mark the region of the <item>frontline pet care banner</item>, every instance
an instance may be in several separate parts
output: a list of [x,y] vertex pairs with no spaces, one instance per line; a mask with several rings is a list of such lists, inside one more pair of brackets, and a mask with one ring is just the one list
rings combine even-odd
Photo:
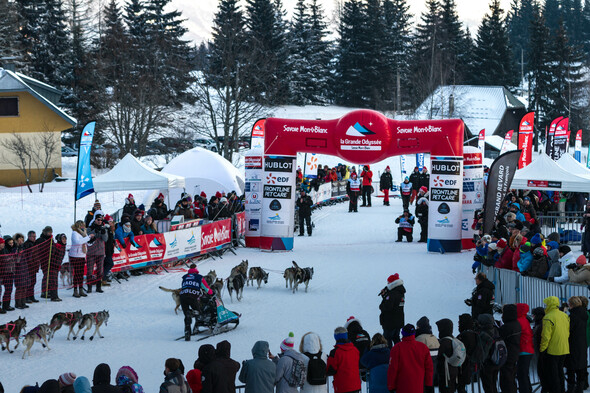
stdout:
[[521,153],[521,150],[514,150],[501,155],[493,162],[489,172],[485,197],[484,212],[484,234],[490,234],[495,222],[495,219],[500,209],[500,207],[509,189],[514,176],[517,169]]
[[[431,164],[430,189],[429,218],[433,217],[434,221],[434,225],[429,225],[429,239],[447,240],[451,240],[461,239],[462,201],[463,157],[431,156]],[[457,240],[457,245],[460,252],[460,245],[461,241]]]
[[477,148],[470,146],[464,146],[464,162],[462,208],[462,246],[463,250],[472,249],[476,246],[472,239],[477,232],[472,225],[475,211],[483,208],[485,191],[483,177],[483,161],[481,151]]
[[534,112],[530,112],[525,115],[521,120],[519,127],[518,142],[518,148],[522,151],[519,163],[519,169],[523,168],[531,163],[533,141],[534,119]]

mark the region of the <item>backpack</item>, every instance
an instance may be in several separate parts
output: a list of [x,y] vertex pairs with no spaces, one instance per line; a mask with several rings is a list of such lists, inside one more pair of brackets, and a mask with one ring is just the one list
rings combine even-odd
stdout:
[[326,372],[327,366],[325,362],[321,358],[321,352],[315,354],[304,353],[310,358],[308,363],[307,370],[307,382],[311,385],[325,385],[327,382],[327,376]]
[[499,338],[495,338],[493,343],[491,352],[490,357],[491,362],[498,367],[502,367],[506,362],[508,353],[506,345],[503,339]]
[[291,357],[292,361],[291,375],[289,375],[286,379],[289,386],[297,388],[303,387],[306,380],[307,374],[306,366],[303,361],[299,358]]
[[464,344],[458,338],[450,337],[444,337],[451,340],[452,344],[453,352],[450,357],[445,356],[445,361],[450,365],[454,367],[461,367],[466,359],[466,349]]

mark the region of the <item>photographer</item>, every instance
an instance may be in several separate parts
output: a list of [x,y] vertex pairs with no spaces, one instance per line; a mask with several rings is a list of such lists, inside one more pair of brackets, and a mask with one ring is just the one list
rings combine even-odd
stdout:
[[395,223],[399,224],[398,229],[398,238],[395,242],[402,242],[402,237],[406,237],[407,242],[413,242],[413,237],[412,235],[413,231],[413,227],[415,223],[415,219],[406,208],[403,214],[396,218]]
[[405,295],[406,291],[404,286],[404,282],[400,278],[398,273],[388,277],[386,287],[382,289],[379,294],[382,298],[379,308],[381,312],[380,315],[380,323],[383,329],[383,335],[387,340],[390,348],[396,343],[400,342],[399,334],[401,329],[404,325],[405,316],[404,315]]
[[[108,231],[110,227],[109,223],[104,223],[104,218],[101,210],[94,213],[94,219],[92,220],[88,229],[88,235],[94,235],[94,239],[88,244],[87,259],[87,280],[88,293],[92,293],[92,285],[96,283],[96,292],[102,293],[102,281],[104,269],[105,249],[105,244],[108,240]],[[96,266],[96,274],[94,274],[94,269]]]
[[494,294],[495,290],[495,285],[489,281],[484,273],[480,272],[475,277],[476,288],[473,290],[471,299],[466,299],[464,303],[472,308],[472,315],[473,319],[477,319],[480,314],[488,314],[493,315],[493,307],[495,300]]

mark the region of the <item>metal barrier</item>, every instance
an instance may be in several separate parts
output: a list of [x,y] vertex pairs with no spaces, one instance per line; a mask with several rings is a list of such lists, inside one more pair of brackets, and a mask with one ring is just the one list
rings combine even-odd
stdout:
[[546,215],[540,215],[536,217],[543,233],[549,233],[556,232],[560,234],[560,243],[566,243],[576,245],[581,244],[583,236],[580,226],[583,221],[583,211],[577,211],[573,212],[551,212]]
[[511,270],[501,269],[497,269],[498,270],[496,273],[500,289],[500,300],[496,296],[496,301],[500,301],[501,304],[516,304],[519,300],[519,279],[520,275],[516,272]]
[[[546,297],[552,296],[556,296],[561,299],[562,297],[562,285],[537,278],[525,276],[521,276],[519,273],[513,272],[520,276],[520,285],[519,289],[520,295],[520,302],[528,304],[531,310],[534,308],[544,306],[543,301]],[[508,304],[507,302],[502,304]]]
[[169,232],[170,230],[171,224],[171,220],[169,219],[165,219],[161,220],[155,220],[156,227],[159,234],[160,233]]

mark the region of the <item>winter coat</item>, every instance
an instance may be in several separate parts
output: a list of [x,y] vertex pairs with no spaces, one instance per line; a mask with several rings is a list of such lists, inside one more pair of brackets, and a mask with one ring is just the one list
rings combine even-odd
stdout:
[[396,218],[395,223],[397,223],[399,228],[403,228],[409,231],[410,233],[415,223],[415,219],[411,214],[408,218],[404,217],[400,217]]
[[129,201],[127,197],[125,200],[126,202],[123,208],[123,214],[126,214],[132,217],[137,209],[135,202],[131,203]]
[[416,191],[418,191],[420,188],[420,179],[419,181],[420,176],[420,172],[416,171],[415,171],[411,173],[409,177],[409,181],[411,184],[411,188]]
[[559,298],[552,296],[543,300],[546,306],[545,312],[545,316],[543,319],[543,327],[541,335],[540,352],[546,351],[550,355],[558,356],[562,355],[566,355],[570,353],[569,346],[569,327],[570,323],[569,318],[566,314],[559,310]]
[[569,282],[587,285],[590,285],[590,263],[582,266],[577,266],[573,269],[568,269],[568,276]]
[[587,345],[586,330],[588,319],[587,311],[581,306],[579,306],[574,308],[570,309],[570,324],[569,345],[570,353],[566,358],[565,366],[569,370],[585,370],[587,366]]
[[520,251],[520,257],[518,262],[517,265],[520,272],[527,272],[529,269],[532,263],[533,257],[532,253],[529,251],[524,253]]
[[148,213],[155,220],[161,220],[166,218],[168,214],[168,210],[167,206],[163,201],[160,205],[159,200],[159,199],[156,198],[152,204]]
[[487,278],[477,285],[472,294],[471,304],[472,310],[472,318],[477,319],[480,314],[493,314],[493,306],[495,299],[494,295],[495,291],[495,285],[490,281]]
[[111,376],[111,371],[109,366],[104,363],[100,363],[95,369],[93,378],[93,382],[92,393],[119,393],[121,392],[119,388],[115,386],[110,384]]
[[348,333],[348,340],[356,347],[359,352],[359,356],[362,357],[369,349],[371,341],[369,334],[364,330],[359,322],[355,320],[346,326]]
[[[142,386],[141,385],[137,383],[133,383],[126,375],[121,375],[117,378],[116,382],[121,392],[128,393],[145,393]],[[60,393],[64,393],[63,391]]]
[[135,245],[134,235],[132,231],[126,233],[123,229],[123,225],[119,224],[118,225],[115,231],[115,238],[119,243],[122,248],[126,248],[125,239],[125,238],[129,237],[130,243]]
[[284,352],[276,362],[276,372],[275,377],[276,393],[298,393],[299,391],[297,387],[293,387],[289,385],[288,381],[292,374],[293,368],[294,360],[299,360],[303,362],[305,356],[298,352],[292,349],[289,349]]
[[352,179],[352,178],[348,180],[347,185],[347,194],[351,196],[351,192],[356,192],[356,193],[360,192],[360,189],[361,183],[359,179]]
[[272,361],[268,359],[269,345],[267,341],[257,341],[252,348],[253,359],[242,362],[242,366],[239,377],[239,381],[245,384],[245,393],[274,393],[274,384],[276,373],[276,366]]
[[367,171],[363,170],[360,176],[361,178],[362,176],[362,185],[365,186],[370,186],[372,185],[372,181],[373,173],[369,168]]
[[191,390],[191,393],[202,393],[202,374],[201,370],[197,369],[191,369],[186,375],[186,380]]
[[530,354],[534,354],[533,338],[533,334],[532,330],[531,325],[527,317],[529,310],[528,304],[522,303],[516,303],[517,313],[517,320],[521,326],[520,347],[520,353]]
[[429,189],[430,184],[430,174],[428,173],[420,173],[419,178],[419,184],[420,188],[423,187],[427,187],[425,188]]
[[385,171],[381,176],[380,179],[380,190],[389,190],[392,188],[393,184],[392,180],[392,176],[390,172]]
[[[313,333],[307,333],[303,338],[303,342],[301,350],[306,356],[304,356],[304,363],[307,369],[310,360],[310,356],[316,355],[322,352],[322,348],[320,338],[317,334]],[[327,384],[321,385],[310,385],[306,380],[303,387],[300,389],[300,393],[326,393],[328,390]],[[324,354],[320,355],[321,359],[327,362],[327,356]]]
[[475,363],[485,368],[498,368],[493,363],[492,365],[490,358],[493,344],[495,339],[499,337],[499,333],[496,327],[492,314],[480,314],[477,319],[479,326],[479,330],[477,331],[480,348],[480,354],[481,358],[475,357],[474,359]]
[[440,345],[437,357],[437,362],[435,366],[436,367],[439,380],[439,386],[449,386],[449,382],[457,380],[459,373],[459,368],[452,366],[446,362],[446,358],[453,356],[453,343],[451,339],[453,338],[453,323],[448,319],[443,319],[436,322],[439,332],[439,341]]
[[400,192],[402,196],[410,196],[412,191],[413,185],[413,183],[411,182],[405,182],[405,181],[400,184]]
[[299,210],[299,216],[302,217],[310,217],[312,213],[311,212],[311,207],[313,206],[313,202],[310,196],[306,195],[302,197],[301,196],[297,197],[296,204],[296,205]]
[[108,239],[108,235],[107,230],[103,225],[98,225],[95,221],[87,230],[88,235],[94,234],[95,238],[93,240],[88,246],[87,255],[105,256],[105,243]]
[[156,234],[157,232],[157,230],[155,228],[155,224],[153,221],[151,225],[147,226],[148,225],[144,222],[141,226],[140,229],[143,234]]
[[511,270],[512,268],[512,260],[514,252],[511,248],[507,247],[505,249],[496,263],[496,268],[507,269]]
[[391,391],[395,390],[398,393],[423,393],[425,386],[433,386],[433,366],[429,350],[423,343],[416,341],[414,336],[402,337],[402,341],[398,343],[392,348],[390,356],[390,366],[388,372],[388,389]]
[[70,258],[74,257],[77,258],[85,258],[86,254],[85,254],[83,245],[88,243],[90,241],[90,237],[88,235],[84,236],[76,231],[72,231],[72,234],[70,238],[72,243],[70,248],[69,253]]
[[463,314],[459,316],[458,329],[460,333],[457,337],[465,346],[466,354],[466,358],[459,372],[459,381],[463,384],[467,385],[470,384],[472,376],[475,370],[475,352],[478,346],[478,336],[474,329],[474,325],[472,317],[468,314]]
[[165,377],[165,381],[161,384],[159,392],[162,393],[188,393],[190,388],[184,378],[180,370],[176,370],[176,371],[168,373]]
[[514,304],[508,304],[503,307],[503,312],[502,316],[503,324],[499,330],[500,336],[505,342],[507,349],[507,365],[514,367],[520,354],[521,331],[521,327],[520,323],[517,319],[517,306]]
[[559,261],[561,265],[561,275],[557,277],[554,277],[554,281],[560,283],[564,283],[568,281],[569,279],[569,273],[567,267],[569,265],[573,263],[575,264],[576,262],[576,258],[573,253],[571,251],[559,259]]
[[529,276],[543,279],[546,277],[549,266],[548,267],[547,258],[543,255],[539,257],[534,256],[532,261],[531,266],[528,272]]
[[386,344],[380,344],[374,346],[362,356],[360,362],[363,368],[368,369],[368,380],[371,392],[380,393],[388,393],[387,384],[387,374],[390,352],[390,350]]
[[379,307],[381,312],[380,315],[380,323],[384,330],[391,330],[404,327],[404,316],[405,294],[406,291],[403,285],[403,280],[399,279],[387,285],[385,293],[382,296],[382,300]]
[[360,358],[359,353],[352,343],[347,342],[345,343],[337,343],[330,353],[327,360],[327,374],[333,377],[333,381],[334,393],[339,393],[354,392],[361,389],[361,382],[359,368],[359,362]]
[[133,233],[135,236],[139,236],[141,233],[141,228],[144,223],[144,219],[136,220],[134,216],[131,220],[131,229]]
[[211,392],[212,393],[235,393],[235,380],[237,372],[240,368],[240,364],[234,360],[230,358],[231,346],[229,342],[225,340],[216,345],[217,347],[215,359],[210,362],[207,367],[207,383],[203,382],[203,393]]
[[189,203],[185,206],[184,207],[182,204],[178,205],[174,211],[173,215],[179,215],[183,216],[186,220],[189,220],[194,219],[194,213]]

